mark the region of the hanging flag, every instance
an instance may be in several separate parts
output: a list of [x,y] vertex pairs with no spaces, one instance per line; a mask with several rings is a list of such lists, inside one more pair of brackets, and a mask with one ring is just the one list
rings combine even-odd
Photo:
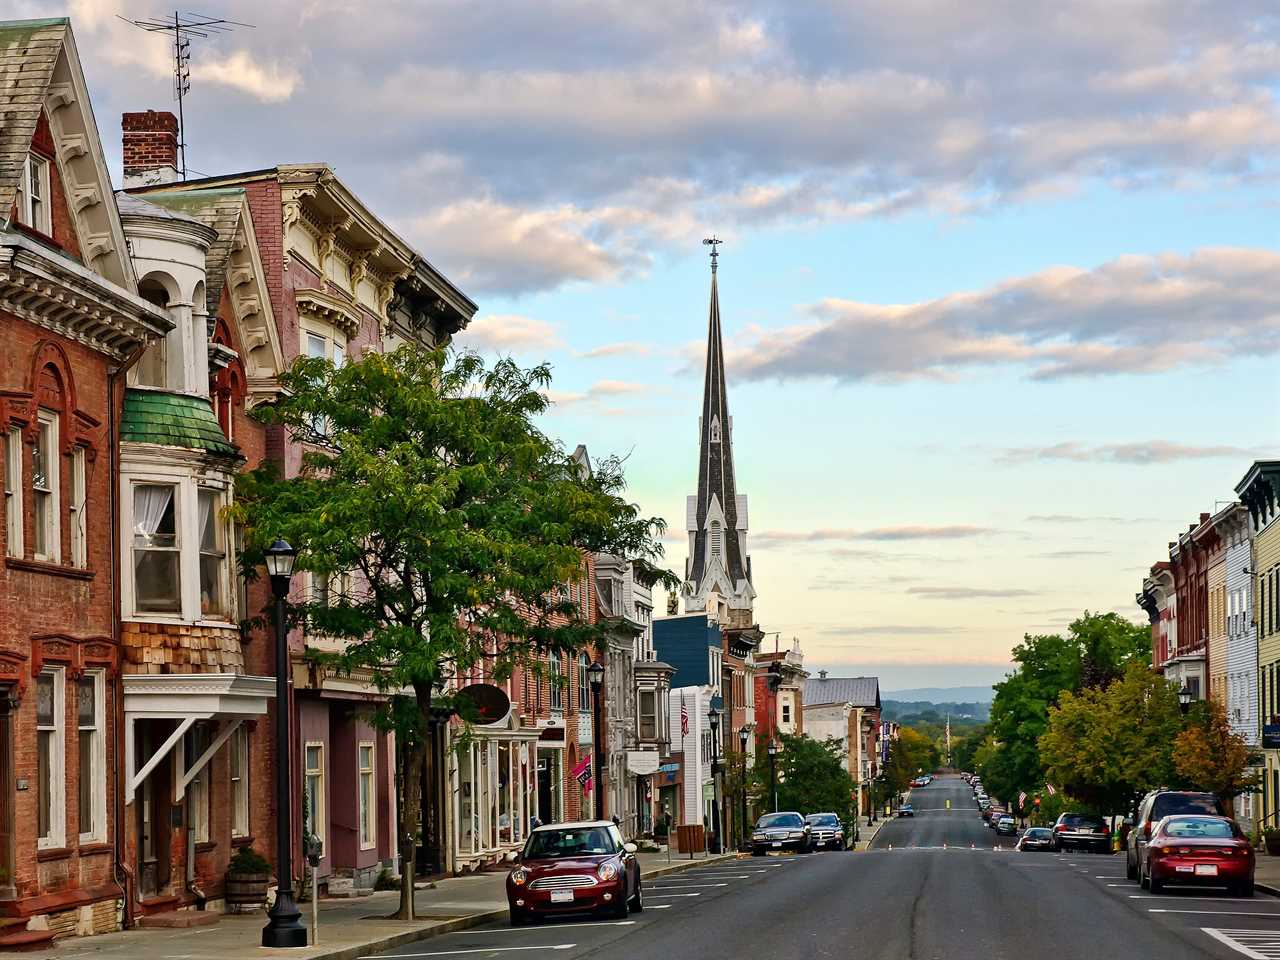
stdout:
[[1046,790],[1049,795],[1052,796],[1056,795],[1056,791],[1054,787],[1051,783],[1046,783]]
[[1019,793],[1018,802],[1018,807],[1020,810],[1024,808],[1027,795],[1024,791]]
[[588,756],[582,759],[571,771],[571,776],[578,781],[584,793],[589,793],[592,788],[591,758]]
[[689,716],[684,694],[682,692],[680,716],[681,724],[681,733],[682,737],[688,735],[689,731]]

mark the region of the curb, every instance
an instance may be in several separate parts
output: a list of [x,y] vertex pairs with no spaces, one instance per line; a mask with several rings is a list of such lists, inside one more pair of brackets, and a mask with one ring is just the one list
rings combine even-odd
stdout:
[[1255,889],[1276,897],[1280,897],[1280,887],[1265,883],[1257,882],[1255,879]]
[[[422,929],[406,931],[371,941],[312,955],[306,960],[353,960],[419,941],[479,926],[491,922],[508,918],[508,910],[504,909],[486,912],[435,923]],[[670,865],[651,869],[640,874],[642,881],[708,864],[737,859],[736,853],[690,860],[673,861]]]
[[858,845],[854,848],[854,852],[869,852],[871,848],[871,844],[882,827],[889,822],[887,819],[879,818],[873,827],[869,828],[864,825],[860,826]]

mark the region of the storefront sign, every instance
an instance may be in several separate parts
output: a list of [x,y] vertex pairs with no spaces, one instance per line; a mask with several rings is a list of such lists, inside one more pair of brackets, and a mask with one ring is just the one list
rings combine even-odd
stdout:
[[1264,724],[1262,730],[1262,744],[1264,748],[1280,748],[1280,724]]
[[659,768],[659,753],[653,749],[645,751],[627,751],[627,767],[628,771],[639,776],[648,776],[657,772]]
[[493,724],[505,720],[511,709],[510,700],[505,691],[491,684],[477,683],[466,686],[459,690],[456,696],[460,700],[469,702],[461,707],[459,713],[479,724]]

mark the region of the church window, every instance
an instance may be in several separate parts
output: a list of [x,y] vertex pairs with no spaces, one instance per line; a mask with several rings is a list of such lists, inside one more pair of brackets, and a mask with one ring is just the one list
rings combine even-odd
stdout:
[[711,556],[718,556],[721,554],[722,542],[722,530],[719,521],[712,521],[710,525],[710,531],[709,535]]
[[713,417],[710,429],[710,442],[717,443],[721,441],[721,432],[720,423],[718,417]]

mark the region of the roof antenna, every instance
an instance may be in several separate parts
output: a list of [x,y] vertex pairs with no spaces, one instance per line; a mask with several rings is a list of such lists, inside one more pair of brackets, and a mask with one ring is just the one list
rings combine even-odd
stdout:
[[184,97],[190,90],[190,59],[191,41],[193,37],[207,38],[213,33],[229,33],[237,27],[254,28],[252,24],[193,13],[183,13],[175,10],[171,22],[167,19],[131,19],[117,15],[120,19],[148,32],[171,32],[173,36],[174,60],[174,93],[178,106],[178,145],[182,180],[187,180],[185,149]]
[[714,234],[709,238],[703,239],[703,245],[711,245],[711,271],[713,275],[717,273],[718,246],[724,242],[717,238]]

